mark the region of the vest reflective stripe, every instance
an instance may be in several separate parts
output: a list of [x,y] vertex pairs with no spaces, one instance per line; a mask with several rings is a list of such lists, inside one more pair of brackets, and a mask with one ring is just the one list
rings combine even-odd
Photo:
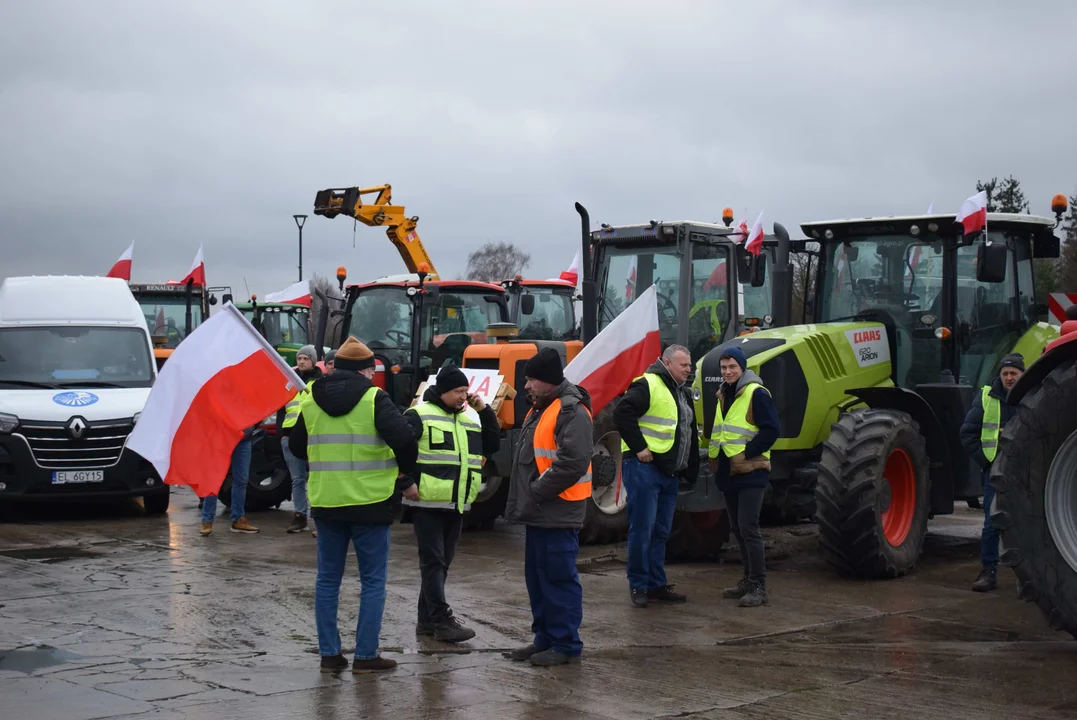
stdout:
[[375,400],[380,389],[371,387],[347,415],[336,417],[328,415],[313,400],[309,394],[301,401],[300,409],[308,434],[308,496],[312,507],[338,507],[374,504],[388,499],[394,494],[398,468],[393,451],[377,434],[374,417]]
[[981,431],[981,448],[988,461],[992,463],[997,454],[1001,417],[1001,401],[990,395],[991,386],[983,386],[981,393],[981,397],[983,409],[983,419]]
[[481,425],[463,413],[449,413],[431,402],[421,402],[413,408],[423,424],[423,432],[420,440],[417,460],[419,501],[402,500],[405,504],[417,507],[451,509],[465,513],[478,495],[482,483]]
[[306,388],[296,394],[296,396],[285,405],[285,414],[281,427],[285,429],[293,427],[296,423],[300,414],[300,408],[301,402],[309,396],[314,380],[306,382]]
[[[748,383],[734,400],[727,415],[723,418],[721,399],[717,404],[712,436],[708,451],[708,457],[717,458],[720,452],[730,457],[744,452],[746,444],[758,434],[758,427],[749,423],[747,418],[753,395],[758,390],[767,391],[760,383]],[[761,455],[769,459],[771,455],[769,450]]]
[[[675,443],[678,412],[676,401],[662,378],[654,373],[648,372],[641,376],[647,381],[649,390],[649,405],[647,411],[638,420],[639,429],[644,438],[647,448],[653,453],[665,453],[671,451]],[[621,447],[623,453],[629,451],[629,446],[622,440]]]
[[[540,476],[549,470],[557,457],[557,448],[555,436],[556,421],[562,406],[560,397],[551,403],[543,412],[539,418],[533,437],[533,447],[536,463]],[[567,501],[581,501],[590,498],[592,491],[592,468],[590,462],[585,474],[578,479],[575,484],[560,493],[559,497]],[[589,418],[592,415],[588,409]]]

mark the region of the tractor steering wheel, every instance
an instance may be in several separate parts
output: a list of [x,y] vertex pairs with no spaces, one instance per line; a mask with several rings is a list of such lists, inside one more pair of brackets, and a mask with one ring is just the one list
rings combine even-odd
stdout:
[[410,343],[410,334],[399,330],[392,329],[384,331],[385,336],[390,339],[392,339],[397,343],[397,347],[407,347]]
[[675,333],[676,329],[677,315],[677,307],[668,296],[656,291],[656,296],[660,301],[658,309],[658,315],[660,327],[660,335],[666,335]]

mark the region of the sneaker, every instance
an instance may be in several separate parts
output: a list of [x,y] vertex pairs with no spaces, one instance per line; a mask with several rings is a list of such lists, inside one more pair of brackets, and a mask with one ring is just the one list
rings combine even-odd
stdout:
[[321,656],[320,672],[325,673],[333,673],[342,671],[348,667],[348,661],[342,654],[338,653],[337,655],[331,656]]
[[442,623],[438,623],[435,627],[433,635],[436,640],[455,643],[459,642],[463,642],[474,638],[476,634],[474,630],[462,626],[457,619],[453,617]]
[[739,599],[746,595],[750,590],[751,586],[747,576],[741,578],[736,586],[724,589],[722,593],[722,597],[728,599]]
[[230,531],[236,533],[253,534],[259,532],[259,529],[248,522],[245,516],[231,524]]
[[634,589],[630,590],[631,601],[633,606],[639,608],[646,608],[648,605],[648,595],[646,589]]
[[416,623],[415,630],[416,635],[423,636],[434,636],[437,625],[431,622],[420,622],[422,621]]
[[312,529],[311,532],[312,537],[316,539],[317,537],[317,531],[316,529]]
[[747,593],[742,597],[738,603],[740,607],[757,607],[769,604],[769,599],[766,588],[765,583],[753,583]]
[[533,656],[543,651],[532,643],[526,646],[514,649],[503,653],[503,657],[511,660],[520,662],[528,660]]
[[687,599],[686,595],[674,592],[673,585],[665,585],[667,586],[648,590],[647,595],[648,599],[652,601],[671,603],[685,603]]
[[391,670],[397,666],[397,661],[379,656],[372,659],[355,659],[352,664],[352,674],[358,674]]
[[580,662],[580,657],[563,654],[551,648],[533,655],[529,659],[532,665],[539,666],[548,667]]
[[212,532],[213,526],[213,522],[202,522],[200,529],[200,536],[209,536]]
[[292,522],[286,530],[287,533],[292,533],[292,534],[306,531],[308,528],[306,514],[297,512],[294,513]]
[[989,592],[997,589],[997,569],[991,568],[984,568],[980,573],[977,579],[972,586],[972,590],[978,592]]

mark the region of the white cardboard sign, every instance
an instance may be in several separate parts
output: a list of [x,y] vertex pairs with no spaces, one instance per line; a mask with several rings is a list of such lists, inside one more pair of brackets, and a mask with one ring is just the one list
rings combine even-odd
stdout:
[[863,368],[891,361],[887,333],[884,327],[878,326],[844,331],[858,365]]

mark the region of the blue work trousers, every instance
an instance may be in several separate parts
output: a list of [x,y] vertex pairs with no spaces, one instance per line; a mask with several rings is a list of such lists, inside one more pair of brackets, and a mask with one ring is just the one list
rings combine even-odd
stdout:
[[579,628],[582,621],[582,588],[576,566],[579,547],[578,530],[528,526],[526,530],[525,577],[533,618],[534,645],[541,650],[552,648],[560,654],[577,657],[581,655],[583,646],[579,636]]
[[666,475],[651,463],[645,463],[632,456],[623,460],[622,469],[624,484],[627,495],[627,509],[629,521],[627,575],[631,590],[654,590],[662,588],[668,584],[664,567],[666,544],[670,534],[678,496],[678,480],[674,477]]

